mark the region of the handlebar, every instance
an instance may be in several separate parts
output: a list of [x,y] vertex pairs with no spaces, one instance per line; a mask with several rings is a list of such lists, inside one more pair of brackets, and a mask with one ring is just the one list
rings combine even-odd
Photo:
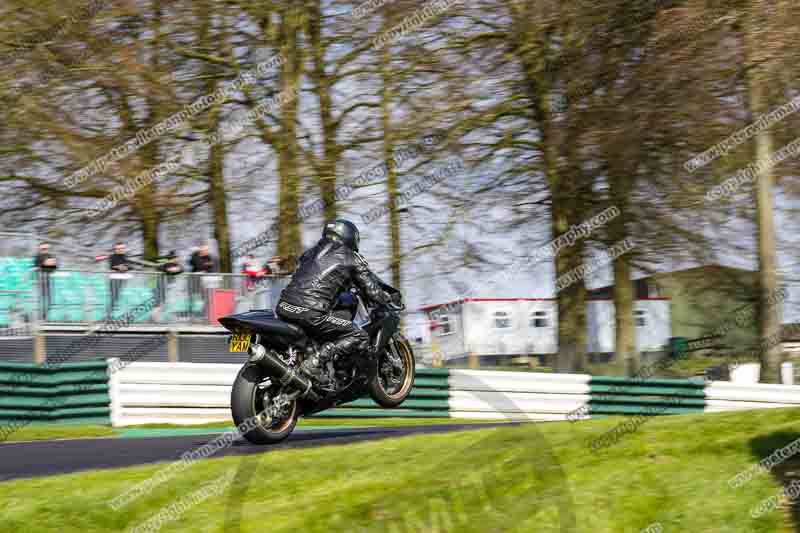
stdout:
[[393,291],[387,293],[390,300],[387,306],[391,309],[399,312],[405,309],[405,305],[401,293],[398,291],[393,290]]
[[405,306],[401,301],[400,305],[393,302],[390,303],[386,304],[386,308],[387,307],[392,310],[397,311],[401,311],[405,310]]

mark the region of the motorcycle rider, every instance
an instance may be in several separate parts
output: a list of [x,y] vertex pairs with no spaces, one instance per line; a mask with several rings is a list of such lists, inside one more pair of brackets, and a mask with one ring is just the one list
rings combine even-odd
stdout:
[[381,287],[380,281],[370,270],[366,261],[359,253],[359,232],[355,224],[347,220],[338,219],[324,225],[321,240],[299,258],[297,268],[288,286],[282,291],[276,311],[280,318],[303,328],[313,337],[325,342],[316,353],[303,362],[301,370],[319,381],[324,381],[322,366],[332,359],[371,349],[367,332],[350,322],[332,314],[332,308],[341,292],[355,286],[369,303],[391,306],[392,299]]

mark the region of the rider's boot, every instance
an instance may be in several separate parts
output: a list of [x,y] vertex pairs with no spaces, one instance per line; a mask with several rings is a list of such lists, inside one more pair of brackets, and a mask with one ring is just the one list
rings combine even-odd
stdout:
[[331,343],[325,343],[310,357],[304,360],[299,369],[320,384],[326,384],[328,381],[327,373],[323,372],[323,368],[335,355],[336,351],[335,346]]

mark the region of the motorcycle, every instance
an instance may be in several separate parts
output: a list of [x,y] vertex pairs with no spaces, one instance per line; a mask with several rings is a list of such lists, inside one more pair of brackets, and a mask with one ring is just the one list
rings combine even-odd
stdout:
[[400,406],[410,393],[415,378],[415,357],[408,341],[399,330],[400,312],[405,309],[400,291],[382,283],[382,288],[391,296],[392,304],[367,310],[357,293],[351,289],[349,299],[340,297],[333,309],[334,316],[353,321],[360,307],[370,319],[360,326],[367,332],[374,351],[329,361],[322,370],[326,378],[318,383],[300,371],[299,367],[305,358],[313,355],[320,344],[299,327],[281,320],[270,310],[255,310],[220,318],[219,322],[230,331],[229,352],[248,352],[248,359],[237,375],[231,393],[231,409],[235,426],[248,428],[243,436],[252,444],[276,444],[288,438],[300,418],[338,406],[369,395],[380,407],[393,408]]

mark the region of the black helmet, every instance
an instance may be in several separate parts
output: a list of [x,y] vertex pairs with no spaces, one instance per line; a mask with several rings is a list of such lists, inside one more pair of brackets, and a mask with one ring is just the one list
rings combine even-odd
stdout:
[[358,253],[360,237],[357,227],[350,221],[342,219],[338,219],[325,224],[322,235],[325,238],[341,242]]

